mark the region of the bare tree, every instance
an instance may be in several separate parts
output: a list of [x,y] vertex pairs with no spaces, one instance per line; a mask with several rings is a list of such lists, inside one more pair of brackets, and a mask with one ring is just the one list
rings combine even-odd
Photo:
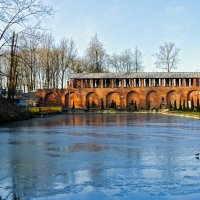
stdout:
[[88,64],[86,71],[89,72],[102,72],[106,71],[106,67],[107,55],[105,49],[103,48],[103,44],[99,41],[97,35],[93,36],[90,41],[87,49],[86,50],[86,60]]
[[170,72],[174,69],[177,69],[178,64],[179,60],[179,55],[180,49],[178,48],[176,48],[175,44],[172,42],[165,42],[164,44],[159,47],[159,53],[155,53],[155,55],[154,55],[156,58],[157,59],[155,63],[156,68],[163,69],[165,71]]
[[77,55],[77,52],[74,41],[72,39],[68,40],[66,39],[62,39],[60,43],[59,49],[60,53],[60,74],[61,86],[62,90],[64,87],[64,83],[66,78],[66,74],[67,70],[70,70],[70,67],[71,69]]
[[18,57],[17,56],[17,47],[16,49],[17,45],[18,35],[13,32],[12,42],[11,46],[10,57],[10,62],[8,78],[8,99],[12,101],[14,98],[15,91],[17,83],[18,77],[18,73],[17,69],[19,61]]
[[122,72],[122,62],[121,55],[116,54],[112,54],[114,55],[110,56],[109,61],[110,62],[108,62],[110,67],[116,71],[114,72]]
[[51,73],[52,67],[51,58],[51,54],[53,50],[54,46],[54,39],[52,35],[53,34],[44,34],[43,36],[43,40],[42,49],[40,51],[40,55],[39,57],[40,61],[39,61],[42,67],[43,73],[42,72],[42,77],[40,77],[42,82],[43,82],[43,88],[50,89],[51,85]]
[[112,54],[114,55],[110,57],[109,61],[109,65],[113,68],[114,68],[116,72],[127,72],[125,73],[134,72],[138,72],[143,70],[143,65],[142,67],[143,62],[142,57],[143,59],[143,56],[141,52],[139,51],[137,47],[136,47],[134,51],[134,53],[133,54],[131,49],[125,49],[122,53],[118,55],[119,54]]
[[[7,80],[8,88],[8,99],[11,100],[13,99],[17,85],[19,76],[19,59],[18,38],[23,34],[28,34],[31,29],[35,29],[40,28],[40,25],[43,20],[45,16],[52,14],[52,9],[44,5],[42,1],[34,0],[0,0],[0,22],[1,26],[0,31],[0,56],[5,55],[5,52],[8,51],[8,47],[10,47],[10,53],[9,60],[10,62],[7,76],[8,82]],[[5,46],[5,50],[3,49]],[[0,73],[3,74],[3,72]]]
[[109,60],[109,64],[110,64],[112,68],[114,68],[116,72],[127,72],[127,73],[132,71],[133,69],[133,55],[131,51],[131,49],[125,49],[122,53],[118,55],[119,54],[113,54],[113,56],[111,56]]
[[123,72],[127,72],[128,73],[133,71],[133,54],[131,50],[132,49],[125,49],[122,53],[121,55],[122,65]]
[[0,51],[5,45],[9,45],[12,40],[13,34],[12,34],[14,29],[15,30],[15,34],[23,33],[27,31],[27,30],[39,28],[41,23],[44,19],[45,16],[50,15],[52,14],[52,10],[50,7],[46,6],[41,2],[43,1],[33,0],[0,0],[0,21],[1,25],[0,34]]
[[58,88],[59,86],[59,81],[60,65],[59,50],[58,48],[54,48],[51,54],[51,80],[52,81],[51,86],[53,88]]
[[84,60],[80,58],[76,58],[73,62],[71,68],[71,72],[74,73],[83,73],[85,69],[85,66],[88,66],[86,65]]
[[133,53],[133,68],[134,72],[137,72],[135,73],[143,71],[143,55],[141,51],[139,50],[137,46],[136,46]]
[[[38,31],[36,34],[34,30],[32,35],[32,33],[30,33],[30,37],[25,37],[27,36],[23,35],[20,37],[19,45],[20,43],[20,52],[19,54],[21,71],[20,76],[21,85],[22,85],[25,87],[27,87],[28,91],[36,89],[38,72],[39,67],[38,60],[38,53],[40,38],[40,34]],[[37,35],[37,37],[34,36]]]

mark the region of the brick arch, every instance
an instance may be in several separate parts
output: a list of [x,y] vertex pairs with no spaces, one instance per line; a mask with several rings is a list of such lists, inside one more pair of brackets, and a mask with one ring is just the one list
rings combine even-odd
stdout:
[[192,101],[193,98],[194,106],[198,106],[197,105],[198,98],[200,101],[200,91],[198,90],[192,90],[188,92],[187,95],[187,101]]
[[127,105],[126,106],[127,108],[131,108],[132,103],[134,103],[135,105],[135,101],[137,106],[140,106],[140,97],[139,93],[134,91],[130,91],[127,95],[126,99]]
[[146,96],[146,106],[147,108],[150,104],[150,108],[159,108],[161,103],[161,99],[159,94],[157,94],[159,93],[153,90],[152,90],[148,92]]
[[45,95],[44,100],[44,102],[46,106],[53,106],[58,105],[58,100],[59,102],[58,95],[55,93],[57,92],[55,92],[51,91],[53,92],[49,92]]
[[76,93],[74,92],[67,92],[67,94],[65,96],[65,106],[68,108],[72,108],[74,104],[75,109],[76,108],[80,107],[79,106],[79,99]]
[[116,92],[111,92],[107,94],[106,97],[106,107],[109,108],[110,108],[112,102],[115,102],[116,103],[116,107],[120,107],[121,103],[120,99],[120,95]]
[[86,107],[89,108],[99,108],[100,107],[99,103],[99,99],[97,94],[94,92],[89,92],[86,96]]
[[195,93],[198,91],[194,90],[190,90],[189,92],[188,90],[187,96],[187,100],[190,100],[194,95],[195,97]]
[[46,94],[50,92],[44,89],[38,89],[36,93],[36,95],[40,98],[45,99],[45,96],[48,95]]
[[174,106],[174,102],[176,99],[176,104],[179,109],[180,99],[181,101],[181,105],[183,103],[183,99],[181,99],[181,96],[179,92],[175,90],[172,90],[168,92],[166,96],[167,100],[166,98],[167,102],[166,101],[167,106],[169,103],[170,102],[172,106]]

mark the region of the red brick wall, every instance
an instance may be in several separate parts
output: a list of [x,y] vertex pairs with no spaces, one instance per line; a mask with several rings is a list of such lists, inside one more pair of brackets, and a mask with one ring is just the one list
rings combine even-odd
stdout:
[[182,103],[192,99],[193,98],[195,106],[196,104],[197,98],[200,98],[200,86],[184,87],[173,87],[175,86],[167,87],[162,87],[151,87],[129,88],[85,88],[83,89],[79,88],[75,88],[69,87],[68,89],[60,90],[62,89],[42,90],[38,90],[37,94],[41,99],[44,105],[60,105],[66,107],[70,106],[71,108],[74,103],[75,108],[86,108],[89,101],[90,108],[93,101],[96,107],[100,107],[101,98],[103,99],[104,107],[109,107],[111,102],[114,100],[116,103],[117,107],[125,108],[130,106],[130,102],[132,101],[136,102],[138,108],[146,108],[146,107],[150,101],[150,108],[159,108],[163,97],[166,105],[169,100],[173,106],[175,99],[178,108],[180,100],[180,98]]

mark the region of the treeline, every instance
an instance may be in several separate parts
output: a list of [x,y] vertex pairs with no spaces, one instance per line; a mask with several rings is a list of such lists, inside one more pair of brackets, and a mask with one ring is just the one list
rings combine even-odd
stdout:
[[131,49],[125,49],[121,54],[108,55],[102,43],[98,40],[97,35],[91,38],[85,51],[84,56],[79,57],[75,42],[71,39],[64,38],[56,44],[53,36],[49,33],[42,33],[33,31],[28,34],[19,36],[13,32],[13,43],[11,46],[11,50],[7,49],[3,54],[0,61],[1,67],[0,87],[4,88],[8,86],[8,84],[12,82],[16,87],[28,91],[45,88],[47,89],[54,88],[65,88],[66,81],[70,73],[95,73],[115,71],[116,72],[138,72],[143,71],[143,58],[142,54],[136,46],[133,53]]
[[[183,102],[180,98],[179,102],[177,102],[175,99],[172,105],[172,103],[169,99],[169,101],[167,105],[169,110],[172,110],[177,111],[175,110],[182,111],[191,111],[200,112],[200,101],[198,97],[195,101],[193,98],[193,96],[191,100],[192,101],[187,101],[187,103],[184,99]],[[176,104],[178,103],[178,105]]]
[[[57,43],[51,33],[42,31],[41,23],[44,19],[53,14],[53,10],[41,1],[33,0],[0,0],[0,85],[0,89],[5,87],[8,91],[8,98],[12,99],[17,88],[25,91],[29,91],[37,89],[65,88],[66,81],[70,73],[96,73],[113,71],[116,72],[140,72],[144,70],[143,54],[137,46],[132,49],[126,49],[122,52],[111,55],[108,54],[102,42],[98,39],[97,35],[92,36],[82,57],[79,56],[75,42],[71,39],[64,38]],[[169,42],[159,46],[159,52],[154,55],[156,59],[155,66],[169,72],[177,67],[179,49],[176,48],[174,43]]]

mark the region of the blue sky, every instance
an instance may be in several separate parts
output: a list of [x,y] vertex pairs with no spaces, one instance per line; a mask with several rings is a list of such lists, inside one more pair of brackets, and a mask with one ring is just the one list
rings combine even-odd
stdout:
[[156,71],[154,65],[155,59],[152,55],[158,51],[159,47],[162,43],[170,41],[175,43],[177,47],[181,49],[180,54],[180,63],[177,71],[200,71],[200,0],[46,0],[56,11],[54,17],[48,20],[45,26],[50,30],[51,30],[57,42],[64,37],[71,38],[75,41],[79,54],[82,55],[87,47],[89,41],[91,37],[97,34],[99,39],[104,45],[104,47],[109,54],[115,53],[119,53],[125,49],[130,48],[134,49],[137,45],[144,55],[144,59],[145,71]]

